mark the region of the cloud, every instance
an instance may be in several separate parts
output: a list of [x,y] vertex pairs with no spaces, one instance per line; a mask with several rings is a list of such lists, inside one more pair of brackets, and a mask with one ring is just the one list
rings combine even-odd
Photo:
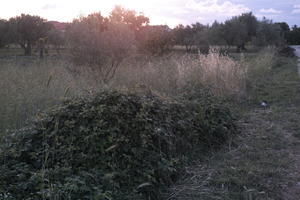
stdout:
[[[183,25],[194,23],[198,21],[203,24],[211,24],[215,20],[222,22],[232,17],[246,12],[255,11],[254,14],[268,17],[278,21],[286,21],[292,24],[299,24],[299,20],[297,17],[300,13],[300,4],[299,0],[228,0],[153,0],[149,1],[133,0],[87,0],[83,1],[65,0],[29,0],[25,1],[15,0],[8,0],[4,7],[0,7],[1,18],[8,18],[25,12],[34,15],[39,15],[50,20],[65,21],[70,21],[81,14],[87,15],[92,12],[96,12],[100,11],[103,15],[107,16],[116,3],[129,9],[133,9],[139,12],[143,12],[148,18],[149,16],[151,24],[167,24],[173,27],[180,23],[185,24]],[[273,13],[271,8],[278,11],[282,11],[282,13]],[[295,15],[283,15],[287,12],[293,12]],[[268,13],[259,11],[270,11],[272,12]],[[268,2],[272,1],[272,7]]]
[[296,5],[294,5],[294,8],[299,8],[300,10],[300,4]]
[[111,0],[108,4],[119,4],[125,7],[130,9],[134,9],[139,12],[140,11],[150,18],[151,23],[154,24],[166,23],[172,27],[180,23],[185,24],[195,23],[197,21],[204,24],[211,23],[215,20],[222,21],[236,15],[252,11],[248,7],[243,4],[239,3],[234,3],[234,0],[172,0],[155,0],[147,1],[127,0]]
[[283,12],[280,10],[278,10],[271,8],[267,9],[261,9],[258,11],[262,13],[273,14],[279,14]]
[[57,5],[55,4],[47,4],[43,6],[42,9],[45,10],[51,10],[57,8]]
[[242,4],[236,4],[229,1],[226,1],[222,3],[217,0],[206,0],[197,2],[196,0],[189,0],[187,4],[186,3],[186,7],[192,10],[197,11],[202,14],[210,14],[226,16],[231,16],[238,15],[242,13],[249,12],[250,10],[249,8]]
[[300,14],[300,4],[296,5],[294,5],[294,11],[293,9],[292,14]]

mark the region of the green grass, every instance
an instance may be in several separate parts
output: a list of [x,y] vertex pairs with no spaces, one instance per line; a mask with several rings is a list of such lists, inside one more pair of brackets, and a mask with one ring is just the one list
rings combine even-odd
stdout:
[[[9,48],[0,48],[0,57],[5,56],[23,56],[24,54],[24,50],[22,48],[15,46],[13,46]],[[66,50],[64,49],[59,50],[59,54],[56,49],[50,48],[47,53],[46,55],[50,55],[65,54],[66,52]],[[37,50],[33,47],[32,51],[32,55],[34,56],[38,56],[38,54]]]
[[277,62],[272,68],[269,75],[263,77],[258,83],[259,87],[255,91],[257,100],[266,100],[275,105],[281,105],[283,106],[287,104],[298,104],[299,106],[300,100],[300,87],[299,77],[297,72],[296,61],[295,59],[281,57]]

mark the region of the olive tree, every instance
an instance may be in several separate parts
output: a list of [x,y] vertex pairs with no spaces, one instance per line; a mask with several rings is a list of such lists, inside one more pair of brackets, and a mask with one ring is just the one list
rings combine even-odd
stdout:
[[174,43],[174,39],[172,30],[167,26],[163,25],[158,25],[154,26],[147,26],[140,30],[137,38],[139,42],[139,49],[144,52],[149,53],[156,55],[161,55],[170,50]]
[[56,50],[58,54],[59,53],[59,49],[65,45],[66,41],[65,32],[63,32],[54,28],[54,29],[51,30],[48,34],[48,44],[52,45]]
[[180,45],[185,46],[186,52],[191,52],[194,45],[194,33],[193,29],[190,25],[184,26],[180,24],[173,29],[175,40],[176,45]]
[[100,80],[104,83],[108,83],[113,77],[117,69],[125,58],[134,50],[135,42],[135,36],[133,31],[126,24],[119,22],[111,21],[107,18],[103,17],[100,13],[89,14],[87,17],[80,17],[79,19],[75,19],[67,31],[68,42],[72,58],[77,65],[88,67],[98,74]]
[[253,38],[256,37],[258,22],[256,17],[250,12],[251,13],[245,13],[239,16],[236,16],[229,20],[225,21],[224,28],[224,38],[226,41],[228,45],[233,45],[237,46],[237,51],[244,50],[246,50],[245,46],[248,42],[252,41]]
[[136,33],[143,27],[148,25],[149,23],[149,18],[143,15],[143,13],[139,13],[139,15],[136,11],[132,10],[126,9],[121,6],[115,6],[115,7],[111,12],[109,18],[109,20],[113,22],[122,23],[128,25],[129,28]]
[[32,48],[35,43],[41,38],[46,38],[47,34],[52,27],[46,20],[38,16],[34,16],[22,14],[19,16],[17,16],[9,19],[9,31],[13,42],[20,45],[24,50],[24,54],[30,56],[32,53]]
[[238,17],[235,17],[230,20],[226,21],[224,25],[224,38],[227,44],[237,46],[237,51],[244,50],[245,48],[245,44],[247,41],[248,36],[247,35],[247,28],[246,24],[241,21],[240,21]]
[[272,21],[265,18],[263,18],[263,20],[259,23],[257,31],[257,36],[254,41],[254,44],[258,46],[267,46],[272,45],[279,46],[284,44],[285,42],[284,35],[282,34],[282,30],[279,24],[274,24]]
[[226,42],[224,38],[225,36],[223,29],[224,25],[225,24],[219,23],[216,21],[215,21],[208,30],[207,33],[208,40],[210,45],[226,45]]

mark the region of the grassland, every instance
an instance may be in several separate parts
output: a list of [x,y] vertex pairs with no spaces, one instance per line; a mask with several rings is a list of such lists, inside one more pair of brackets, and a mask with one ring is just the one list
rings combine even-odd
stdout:
[[[195,95],[199,95],[199,88],[208,90],[225,101],[239,117],[239,123],[240,134],[230,140],[226,146],[216,152],[211,152],[210,156],[196,157],[192,165],[187,166],[185,176],[171,188],[166,195],[166,199],[241,199],[249,200],[258,199],[297,199],[298,191],[297,184],[300,180],[297,167],[300,161],[299,155],[300,103],[300,84],[296,66],[296,59],[278,56],[272,48],[263,51],[249,54],[232,54],[228,57],[221,56],[217,53],[211,52],[208,56],[172,54],[161,57],[148,57],[134,56],[126,59],[111,82],[105,86],[97,77],[97,72],[83,66],[77,67],[62,59],[50,59],[38,60],[30,58],[17,58],[2,59],[0,63],[0,104],[0,128],[1,134],[5,135],[14,129],[21,128],[41,111],[58,104],[62,98],[91,95],[104,88],[112,88],[134,92],[155,93],[164,98],[179,98],[187,91],[195,91]],[[271,106],[264,108],[259,105],[264,99]]]
[[152,92],[167,97],[176,97],[180,96],[187,90],[193,90],[199,86],[208,88],[216,94],[220,96],[234,96],[238,98],[245,96],[246,73],[246,69],[242,62],[229,57],[224,57],[212,52],[209,56],[188,55],[175,53],[160,57],[135,55],[124,60],[121,66],[117,71],[113,80],[108,84],[103,84],[99,76],[98,71],[84,66],[75,66],[66,59],[61,57],[49,56],[42,60],[32,57],[27,57],[19,56],[15,57],[5,56],[1,59],[0,66],[1,73],[0,74],[0,101],[1,105],[0,112],[1,117],[0,122],[0,131],[2,135],[11,130],[21,128],[39,112],[59,103],[62,98],[79,96],[92,95],[105,88],[112,88],[122,90],[128,90],[136,92]]

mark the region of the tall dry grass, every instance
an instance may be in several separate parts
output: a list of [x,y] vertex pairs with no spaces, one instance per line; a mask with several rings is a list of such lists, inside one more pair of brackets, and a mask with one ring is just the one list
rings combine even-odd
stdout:
[[265,75],[274,63],[275,54],[273,49],[267,49],[253,58],[249,59],[234,59],[230,57],[220,55],[216,50],[212,51],[207,55],[194,55],[172,54],[161,57],[145,56],[138,55],[125,59],[116,73],[114,78],[108,85],[104,85],[98,75],[97,70],[88,68],[84,66],[76,67],[70,63],[65,61],[52,59],[42,61],[36,60],[21,61],[0,59],[0,133],[4,133],[8,129],[15,129],[24,126],[27,120],[34,116],[39,111],[50,107],[58,103],[60,99],[66,96],[70,97],[96,93],[103,88],[126,89],[137,91],[141,89],[152,92],[154,91],[161,94],[169,96],[175,96],[179,95],[187,90],[199,89],[199,87],[209,88],[215,95],[224,96],[233,96],[240,98],[246,95],[249,85],[253,88],[259,87],[258,82],[261,83],[258,79],[263,79]]
[[200,54],[198,55],[171,55],[164,57],[154,58],[150,58],[138,61],[134,59],[127,61],[122,68],[119,69],[111,85],[114,87],[124,87],[129,88],[141,85],[153,90],[167,94],[173,94],[177,95],[184,88],[203,85],[201,86],[210,88],[214,94],[222,96],[223,95],[232,95],[241,96],[245,94],[246,90],[246,83],[247,69],[242,61],[237,61],[227,56],[222,56],[216,51],[212,51],[207,55]]
[[74,87],[74,81],[70,75],[63,66],[64,63],[56,64],[46,61],[40,61],[24,60],[20,61],[12,60],[7,61],[3,59],[0,65],[0,130],[0,134],[2,134],[8,129],[14,129],[19,128],[25,125],[26,121],[36,114],[38,111],[43,110],[55,104],[57,104],[62,97],[71,95],[72,91],[71,87]]

